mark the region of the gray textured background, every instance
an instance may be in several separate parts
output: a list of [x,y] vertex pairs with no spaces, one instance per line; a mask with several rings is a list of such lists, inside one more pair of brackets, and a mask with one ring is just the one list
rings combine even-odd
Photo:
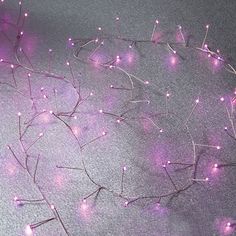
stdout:
[[[207,236],[220,235],[216,228],[216,220],[226,218],[236,218],[236,170],[230,167],[204,186],[194,186],[191,190],[180,196],[167,206],[163,205],[159,212],[140,202],[127,208],[122,207],[123,202],[104,192],[99,196],[92,218],[85,220],[79,214],[79,204],[83,196],[93,191],[94,187],[88,182],[84,174],[75,171],[59,170],[54,167],[58,164],[62,165],[81,166],[80,157],[84,155],[91,173],[95,179],[112,188],[118,188],[122,165],[127,165],[128,169],[125,180],[125,190],[130,196],[164,191],[172,187],[159,167],[153,166],[154,154],[160,150],[168,159],[179,160],[191,153],[191,146],[180,146],[189,142],[188,137],[178,126],[175,119],[159,120],[168,131],[163,141],[155,130],[145,133],[139,123],[133,122],[129,127],[124,124],[117,125],[111,117],[102,117],[96,113],[99,108],[119,113],[127,95],[119,92],[111,92],[108,86],[112,83],[117,85],[126,84],[122,75],[105,71],[99,71],[81,63],[73,64],[76,75],[80,73],[84,94],[93,90],[96,97],[81,108],[81,114],[78,120],[78,125],[83,128],[85,134],[84,139],[89,140],[104,129],[109,130],[108,136],[92,145],[81,154],[65,128],[58,122],[35,126],[37,131],[47,129],[45,136],[34,148],[35,153],[40,153],[43,157],[40,163],[38,176],[46,194],[57,207],[71,235],[104,235]],[[207,22],[211,25],[207,42],[213,48],[219,48],[228,58],[236,58],[236,3],[232,0],[200,0],[196,1],[182,0],[112,1],[104,0],[94,1],[51,0],[47,1],[25,1],[25,8],[29,10],[30,17],[27,23],[26,32],[30,43],[27,47],[33,61],[40,67],[44,67],[48,48],[55,50],[54,65],[54,72],[69,75],[65,63],[68,53],[65,49],[65,41],[70,37],[87,37],[95,35],[97,27],[101,26],[105,32],[115,32],[114,19],[118,14],[121,20],[121,31],[124,36],[135,38],[144,38],[150,36],[155,18],[159,19],[161,32],[176,31],[176,25],[181,24],[187,33],[192,35],[191,45],[200,46]],[[206,177],[208,165],[218,160],[235,160],[235,144],[225,134],[222,128],[228,124],[223,106],[219,102],[219,96],[231,94],[236,85],[236,77],[222,70],[215,72],[210,69],[206,59],[190,50],[179,49],[184,58],[173,71],[166,63],[169,53],[164,47],[152,47],[143,45],[140,49],[141,53],[131,69],[133,73],[156,84],[163,92],[167,87],[173,96],[170,101],[169,108],[184,119],[189,112],[197,96],[201,91],[201,103],[191,122],[191,130],[198,143],[218,143],[223,147],[221,151],[202,149],[200,177]],[[0,134],[0,149],[1,153],[0,166],[0,235],[7,236],[23,235],[24,225],[49,217],[51,213],[45,206],[27,206],[17,209],[12,200],[16,195],[28,198],[37,196],[37,192],[27,177],[16,164],[5,147],[9,142],[17,147],[17,118],[15,114],[20,110],[25,118],[29,107],[28,101],[21,98],[11,90],[0,87]],[[62,108],[73,103],[72,91],[63,84],[33,76],[34,80],[33,86],[36,94],[41,86],[45,87],[50,97],[53,86],[58,89]],[[144,89],[140,87],[137,92],[138,99],[148,96],[151,102],[150,106],[140,105],[133,115],[148,113],[153,114],[164,110],[164,98],[154,89]],[[34,235],[41,236],[64,235],[56,221],[38,228]],[[7,0],[1,7],[1,14],[16,15],[17,2]],[[7,79],[10,72],[1,67],[1,79]],[[43,102],[38,106],[49,109],[54,105]],[[25,90],[21,72],[17,77]],[[32,140],[36,133],[31,133]]]

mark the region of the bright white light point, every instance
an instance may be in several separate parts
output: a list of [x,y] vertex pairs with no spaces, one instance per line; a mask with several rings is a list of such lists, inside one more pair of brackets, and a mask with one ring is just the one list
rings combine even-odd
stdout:
[[30,225],[27,225],[25,228],[25,232],[26,236],[32,236],[33,234],[33,232]]
[[40,90],[43,91],[44,89],[44,87],[41,87]]
[[164,165],[162,165],[163,168],[167,168],[166,167],[165,163]]
[[224,130],[227,131],[229,129],[226,127],[224,127]]
[[22,35],[25,33],[22,31],[19,33]]
[[146,81],[143,83],[148,84],[149,84],[149,81]]
[[50,205],[50,207],[53,211],[55,208],[55,206],[54,205]]
[[103,113],[103,110],[101,109],[99,109],[99,113]]
[[48,97],[45,95],[42,96],[46,99]]
[[214,168],[218,168],[218,164],[214,164]]
[[166,97],[170,97],[170,93],[167,92],[166,95]]
[[226,225],[227,227],[231,227],[231,223],[229,221]]
[[207,24],[206,26],[207,30],[209,28],[209,24]]
[[66,64],[68,66],[71,64],[67,61]]
[[132,47],[132,45],[129,45],[130,50]]
[[211,54],[208,54],[209,59],[211,56]]
[[41,133],[39,133],[39,137],[42,137],[44,135],[41,131]]
[[15,196],[14,199],[14,201],[18,201],[18,197]]
[[32,76],[30,75],[32,74],[28,73],[28,77]]
[[23,2],[19,1],[19,5],[23,4],[21,3]]
[[95,94],[92,92],[91,91],[90,96],[93,96]]
[[53,114],[53,111],[51,110],[48,112],[51,114]]
[[107,134],[104,130],[102,133],[103,137],[104,136]]
[[127,169],[126,165],[125,167],[124,165],[123,170],[126,171]]
[[161,130],[158,132],[163,133],[163,129],[159,129]]
[[111,69],[114,67],[111,65],[108,67]]
[[199,99],[196,99],[196,101],[194,101],[198,104],[199,103]]
[[157,20],[154,22],[157,24],[159,24],[159,21]]
[[222,148],[220,146],[216,146],[216,149],[219,150]]
[[180,24],[178,27],[181,31],[182,27]]
[[75,121],[77,118],[77,116],[74,116]]
[[129,203],[128,201],[125,201],[125,206],[127,207]]
[[22,115],[21,112],[18,112],[18,116],[21,116]]
[[3,59],[0,59],[0,62],[3,62]]
[[168,161],[167,160],[167,164],[170,164],[172,162]]
[[12,63],[11,66],[12,70],[14,67],[14,65]]
[[223,102],[224,101],[224,97],[221,97],[220,100],[221,101]]
[[24,16],[27,17],[28,15],[28,13],[25,13]]
[[102,40],[101,45],[104,45],[104,41],[103,42]]
[[103,29],[100,27],[98,27],[98,30],[101,31]]
[[116,17],[116,20],[119,21],[121,19],[118,17]]
[[52,52],[52,49],[49,49],[49,52]]
[[99,41],[97,37],[95,41],[97,43]]
[[110,85],[110,88],[114,88],[114,86],[112,85]]
[[1,0],[1,2],[4,2],[4,0]]
[[119,119],[117,119],[117,123],[120,123],[122,121]]
[[173,53],[176,54],[177,53],[174,49]]
[[205,181],[209,181],[209,180],[208,176],[206,179],[205,177]]

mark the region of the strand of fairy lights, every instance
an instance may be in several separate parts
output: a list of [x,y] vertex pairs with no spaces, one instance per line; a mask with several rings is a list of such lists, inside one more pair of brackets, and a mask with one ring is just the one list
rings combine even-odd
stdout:
[[[14,89],[19,94],[30,99],[32,103],[32,109],[36,112],[33,116],[24,122],[25,127],[23,129],[22,120],[22,114],[18,112],[18,124],[19,140],[21,148],[25,157],[23,164],[20,158],[14,151],[12,146],[8,144],[8,148],[15,159],[31,178],[42,198],[38,199],[24,199],[16,197],[14,199],[17,204],[31,204],[45,202],[51,210],[54,216],[45,220],[32,224],[26,226],[26,234],[31,235],[34,229],[53,220],[57,220],[61,225],[65,233],[69,234],[55,206],[49,202],[37,182],[37,170],[40,159],[40,155],[38,155],[35,167],[33,174],[28,165],[28,161],[31,156],[28,151],[44,136],[41,132],[30,145],[26,147],[22,139],[28,131],[37,117],[47,112],[67,127],[79,145],[81,151],[88,145],[108,134],[104,131],[100,135],[83,144],[81,144],[70,125],[61,117],[72,118],[76,118],[77,110],[80,104],[88,100],[93,93],[84,98],[81,97],[80,86],[76,86],[75,78],[70,61],[65,62],[70,72],[72,80],[66,79],[64,76],[56,75],[52,72],[52,50],[49,48],[49,54],[48,71],[44,71],[35,69],[30,59],[20,46],[21,40],[23,36],[23,29],[28,13],[22,14],[22,3],[20,0],[19,5],[19,13],[16,24],[11,23],[1,19],[1,22],[8,24],[17,31],[16,42],[12,45],[14,51],[16,62],[13,63],[0,58],[2,64],[10,65],[13,83],[0,83],[6,85]],[[89,173],[86,167],[84,158],[82,161],[83,168],[63,166],[57,166],[57,168],[83,171],[86,175],[92,184],[96,185],[97,188],[83,199],[84,204],[88,198],[95,196],[97,198],[101,191],[105,191],[124,200],[126,206],[139,200],[152,199],[156,199],[158,205],[164,199],[178,196],[182,192],[186,191],[196,183],[209,181],[209,177],[201,178],[197,178],[197,169],[199,161],[196,156],[196,148],[200,147],[209,148],[213,148],[220,150],[220,146],[201,144],[196,143],[189,129],[188,123],[196,108],[200,101],[198,96],[191,111],[183,123],[183,126],[189,134],[193,150],[193,163],[180,163],[168,161],[163,165],[163,169],[166,175],[174,189],[167,193],[156,195],[133,197],[127,197],[124,193],[124,179],[127,168],[126,166],[122,168],[120,188],[119,192],[101,185],[94,180]],[[56,79],[70,84],[76,91],[78,99],[71,111],[38,111],[35,103],[35,99],[32,94],[31,81],[31,73],[45,75],[43,76]],[[73,56],[79,60],[84,60],[79,57],[80,51],[90,44],[95,44],[95,49],[92,51],[87,59],[91,61],[93,56],[105,44],[105,40],[110,39],[118,40],[129,43],[129,48],[133,48],[139,43],[154,43],[164,46],[174,54],[179,55],[174,48],[175,43],[171,42],[155,42],[154,37],[159,21],[156,19],[150,40],[135,40],[126,38],[122,38],[120,32],[118,37],[103,36],[101,27],[98,28],[99,33],[95,39],[69,39],[72,45],[75,49]],[[134,100],[132,92],[136,82],[145,85],[156,86],[148,81],[143,80],[117,65],[123,59],[118,55],[113,59],[99,65],[105,68],[114,70],[122,73],[127,76],[130,82],[130,88],[110,86],[111,89],[131,90],[131,98],[129,102],[134,103],[138,103],[143,102],[149,104],[150,100]],[[193,168],[187,184],[182,187],[177,186],[168,169],[172,165],[181,165],[187,168]],[[220,61],[223,63],[227,71],[236,74],[234,67],[222,58],[218,50],[215,52],[210,50],[205,43],[208,35],[209,25],[207,25],[205,35],[201,47],[191,49],[199,50]],[[19,90],[15,73],[18,68],[23,68],[28,72],[27,77],[29,89],[29,98]],[[134,119],[128,116],[125,112],[120,115],[117,115],[110,112],[106,112],[100,109],[99,113],[110,116],[115,118],[118,124],[122,121]],[[235,129],[233,119],[233,112],[232,105],[230,112],[226,106],[228,117],[232,128],[233,134],[229,132],[227,127],[223,128],[229,136],[236,140]],[[170,92],[162,93],[166,100],[166,110],[165,115],[171,115],[175,116],[168,108],[168,101],[170,98]],[[191,48],[186,42],[181,26],[178,27],[183,43],[177,44],[186,48]],[[146,119],[162,133],[163,129],[158,126],[150,117],[135,117],[135,119]],[[236,166],[235,162],[226,164],[215,164],[213,168],[221,168],[231,166]],[[23,65],[20,59],[19,52],[23,55],[28,62],[30,67]],[[2,33],[8,42],[12,44],[12,42],[8,37],[4,31]],[[226,227],[235,228],[235,224],[228,222]],[[85,43],[75,48],[80,41],[85,41]],[[119,23],[119,17],[117,17],[115,22]],[[48,97],[44,94],[44,98]]]

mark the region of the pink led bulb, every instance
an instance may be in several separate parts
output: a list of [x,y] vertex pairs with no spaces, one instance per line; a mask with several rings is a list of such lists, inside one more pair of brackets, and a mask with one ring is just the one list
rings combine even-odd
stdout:
[[25,230],[25,235],[28,236],[32,236],[33,234],[33,233],[32,229],[30,225],[26,225]]
[[224,97],[221,97],[220,100],[222,102],[225,100]]
[[231,223],[229,222],[227,222],[226,227],[231,227]]
[[198,104],[199,103],[199,99],[197,99],[194,101]]
[[222,148],[220,146],[216,146],[216,149],[219,150]]
[[28,13],[25,13],[24,16],[27,17],[28,15]]
[[116,57],[116,62],[120,62],[121,60],[120,56],[118,54]]

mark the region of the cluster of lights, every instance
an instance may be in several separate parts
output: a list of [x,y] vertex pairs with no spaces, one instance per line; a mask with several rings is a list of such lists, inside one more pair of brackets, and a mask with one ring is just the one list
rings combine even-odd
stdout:
[[[25,52],[19,45],[16,52],[17,63],[12,63],[0,58],[0,62],[10,66],[12,73],[14,85],[8,84],[14,87],[12,88],[19,89],[15,77],[15,69],[22,66],[27,72],[30,95],[30,99],[34,105],[35,98],[32,96],[32,92],[30,78],[32,73],[37,73],[63,81],[70,84],[75,90],[78,97],[75,106],[68,112],[60,112],[52,110],[47,111],[45,108],[42,112],[37,112],[29,120],[22,123],[22,116],[21,112],[16,113],[18,117],[19,141],[25,156],[25,163],[23,163],[11,145],[7,146],[12,155],[30,177],[38,190],[41,197],[40,199],[21,199],[15,196],[14,201],[18,207],[26,204],[45,203],[55,216],[34,224],[27,225],[25,229],[25,234],[29,236],[33,235],[33,230],[42,225],[54,220],[58,221],[67,235],[70,235],[63,222],[59,214],[55,205],[51,204],[41,189],[36,180],[38,164],[40,157],[39,155],[37,159],[34,172],[31,172],[28,165],[28,160],[30,156],[29,151],[44,135],[44,132],[40,132],[35,140],[27,146],[23,143],[23,137],[28,130],[33,127],[33,123],[37,117],[43,114],[48,113],[64,125],[71,133],[76,140],[79,146],[81,151],[90,144],[96,142],[101,138],[107,135],[108,131],[102,131],[98,136],[83,144],[79,140],[78,135],[68,121],[62,117],[77,119],[77,109],[81,103],[85,101],[95,93],[91,92],[87,97],[83,98],[80,92],[80,86],[76,87],[76,82],[72,67],[73,63],[66,61],[66,66],[69,68],[72,80],[66,79],[62,76],[57,76],[51,72],[51,64],[48,65],[48,71],[42,71],[29,68],[21,64],[17,54],[18,50],[23,53]],[[222,147],[218,145],[198,144],[191,138],[193,146],[193,163],[177,163],[169,161],[162,165],[164,171],[173,188],[170,193],[153,196],[157,201],[157,206],[159,209],[160,201],[165,198],[175,196],[184,191],[198,182],[208,182],[212,179],[208,177],[202,178],[198,178],[195,172],[197,168],[196,159],[196,147],[214,148],[219,151]],[[115,196],[121,198],[124,202],[124,206],[127,207],[134,202],[145,199],[149,199],[149,196],[133,197],[127,197],[124,193],[124,179],[127,168],[125,165],[122,169],[121,178],[121,189],[117,192],[96,182],[90,175],[83,160],[83,168],[68,167],[62,166],[57,166],[57,168],[71,169],[83,171],[89,179],[91,183],[95,184],[97,188],[91,193],[84,197],[81,206],[82,211],[87,211],[89,207],[88,203],[88,199],[94,196],[98,196],[101,191],[105,191],[111,193]],[[133,100],[133,91],[136,83],[153,86],[155,85],[132,74],[120,66],[124,59],[119,55],[115,55],[111,61],[103,63],[98,63],[100,66],[121,72],[126,76],[130,83],[130,87],[116,87],[110,84],[110,89],[131,90],[131,98],[129,102],[134,104],[141,103],[150,104],[151,101],[147,99]],[[193,175],[190,179],[190,184],[183,187],[178,187],[169,171],[170,165],[176,165],[187,166],[187,168],[192,168]],[[210,57],[216,58],[217,62],[222,62],[226,69],[236,75],[236,71],[233,66],[223,59],[219,50],[211,51],[206,42],[209,29],[209,25],[206,25],[206,32],[201,47],[195,49],[205,53]],[[84,44],[75,49],[75,52],[82,50],[88,45],[94,43],[97,45],[86,60],[94,61],[93,57],[105,43],[106,38],[102,36],[98,36],[94,39],[90,39]],[[104,115],[108,115],[115,118],[116,122],[120,124],[121,122],[129,119],[129,117],[122,114],[117,114],[106,112],[102,109],[99,109],[98,112]],[[235,128],[232,119],[233,110],[226,107],[227,114],[234,134],[229,133],[229,129],[225,126],[224,129],[229,136],[236,140]],[[189,114],[183,123],[183,127],[188,130],[188,124],[196,108],[200,102],[200,98],[197,97]],[[145,41],[147,43],[159,43],[155,36],[159,22],[160,21],[156,20],[153,27],[151,38]],[[114,39],[122,40],[129,43],[129,50],[139,43],[142,43],[142,40],[133,40],[119,37]],[[170,43],[166,42],[165,45],[174,56],[171,63],[175,64],[178,53]],[[220,168],[236,166],[236,163],[215,163],[212,168],[215,170]],[[162,133],[165,132],[150,117],[136,117],[136,119],[146,119]],[[166,93],[161,92],[166,100],[166,115],[169,114],[167,101],[171,98],[171,93],[167,91]],[[182,29],[182,26],[178,25],[178,30],[181,36],[184,48],[188,48],[186,42]],[[74,48],[80,40],[69,38],[68,41]],[[40,90],[41,94],[44,99],[50,99],[45,93],[45,88],[41,86]],[[231,229],[235,229],[235,224],[229,221],[225,227]],[[20,36],[24,36],[24,32],[21,27],[19,28],[19,19],[16,25],[20,31]],[[27,12],[22,15],[23,27],[25,19],[29,16]],[[75,59],[79,59],[79,53],[74,53]],[[120,21],[120,17],[115,17],[116,22]],[[220,101],[224,102],[225,98],[221,96]],[[53,50],[49,49],[50,58]],[[101,32],[102,28],[98,26],[98,31]],[[20,0],[19,4],[21,9],[22,3]],[[53,92],[57,93],[56,88]],[[236,101],[232,99],[232,103]]]

